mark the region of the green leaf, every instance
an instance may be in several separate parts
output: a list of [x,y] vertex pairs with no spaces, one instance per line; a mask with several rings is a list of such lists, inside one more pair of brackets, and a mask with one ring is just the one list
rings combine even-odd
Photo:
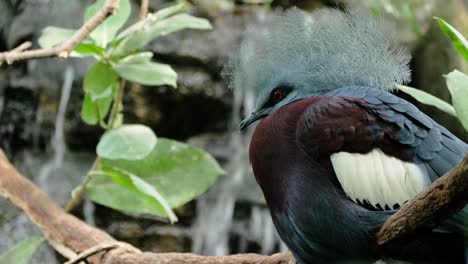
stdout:
[[60,44],[61,44],[67,40],[72,37],[76,30],[51,26],[48,26],[42,30],[41,36],[39,37],[38,42],[41,48],[48,48],[56,46]]
[[[148,156],[142,160],[126,161],[128,160],[112,160],[104,159],[102,163],[104,167],[118,168],[138,176],[151,185],[166,199],[171,208],[176,208],[190,201],[203,193],[215,182],[219,175],[224,173],[216,161],[209,154],[202,150],[176,141],[163,138],[159,138],[156,146]],[[87,191],[88,197],[97,203],[119,210],[134,213],[149,213],[164,216],[163,208],[155,209],[154,202],[136,197],[129,191],[107,177],[103,177],[95,176],[87,186]]]
[[114,122],[114,128],[116,128],[122,126],[124,118],[124,117],[122,113],[118,113]]
[[118,74],[114,71],[110,65],[100,61],[98,61],[89,68],[84,78],[83,85],[84,91],[92,95],[92,99],[95,100],[96,97],[102,96],[102,94],[116,83],[118,79]]
[[122,55],[141,48],[157,37],[167,35],[167,34],[189,28],[192,29],[212,29],[211,25],[209,21],[203,18],[194,17],[187,14],[178,14],[161,20],[154,16],[150,16],[141,23],[138,29],[134,30],[130,33],[127,33],[125,37],[118,44],[113,51],[113,55]]
[[187,9],[187,5],[184,3],[178,3],[180,4],[175,4],[175,5],[164,8],[150,15],[157,17],[156,18],[156,19],[161,20],[166,18],[183,12]]
[[163,215],[168,217],[171,223],[176,222],[177,218],[168,203],[160,193],[151,185],[142,179],[135,175],[130,172],[114,167],[103,167],[102,174],[110,176],[113,181],[126,189],[136,195],[135,197],[148,201],[148,213],[159,214],[163,210]]
[[146,85],[170,85],[176,87],[177,74],[169,65],[152,62],[150,60],[151,57],[148,57],[148,53],[140,53],[128,56],[121,60],[114,66],[114,70],[118,72],[121,77],[128,80]]
[[113,98],[114,94],[115,86],[118,85],[118,82],[115,82],[109,86],[103,91],[99,94],[94,93],[89,93],[91,97],[91,99],[94,103],[97,100],[105,98]]
[[[85,94],[81,111],[81,117],[84,122],[91,125],[95,125],[105,118],[109,111],[113,98],[112,96],[99,97],[94,100],[92,99],[92,95],[89,93],[85,93]],[[110,87],[109,90],[115,89],[114,87]],[[114,84],[118,86],[118,83]],[[107,91],[104,93],[108,93]]]
[[119,60],[118,64],[137,64],[146,63],[150,62],[152,57],[153,57],[153,53],[151,52],[138,52],[140,53],[133,54],[125,57],[120,60]]
[[[131,6],[129,0],[119,0],[119,8],[117,13],[109,16],[106,20],[95,29],[91,32],[90,37],[95,40],[97,45],[105,48],[107,44],[114,39],[119,29],[125,24],[129,17],[131,12]],[[105,0],[98,0],[92,5],[87,8],[84,14],[84,21],[86,22],[98,12],[105,4]]]
[[245,0],[241,1],[247,4],[270,4],[274,1],[272,0]]
[[98,123],[100,119],[98,110],[97,106],[91,99],[91,97],[89,93],[85,93],[85,95],[83,101],[81,112],[81,117],[84,122],[91,125],[94,125]]
[[455,116],[456,116],[455,110],[453,106],[446,102],[428,93],[418,89],[411,87],[402,85],[398,85],[398,89],[403,92],[411,96],[421,103],[434,106],[450,115]]
[[180,3],[160,10],[155,13],[151,14],[148,14],[147,18],[134,24],[126,29],[122,32],[116,37],[116,40],[120,40],[123,38],[136,31],[138,31],[143,27],[149,23],[153,23],[182,12],[185,11],[186,7],[185,3]]
[[82,43],[78,45],[74,50],[75,51],[78,53],[85,54],[83,55],[90,54],[102,54],[105,50],[105,49],[96,45],[92,43]]
[[9,263],[20,264],[25,264],[29,263],[33,255],[37,249],[44,241],[44,237],[34,236],[23,240],[18,243],[12,248],[7,251],[0,256],[0,263],[9,264]]
[[435,17],[435,18],[438,22],[442,30],[450,39],[452,43],[458,51],[465,59],[466,60],[468,60],[468,43],[464,36],[448,23],[442,19],[440,18]]
[[[61,28],[59,27],[49,26],[43,30],[38,42],[41,48],[47,48],[54,47],[60,45],[64,42],[69,39],[75,34],[76,30],[72,29]],[[95,45],[91,40],[86,39],[79,44],[72,52],[69,56],[76,57],[81,57],[88,56],[94,54],[98,54],[103,53],[104,49]]]
[[97,146],[97,153],[100,157],[112,160],[120,159],[129,160],[137,160],[145,158],[152,150],[156,144],[157,140],[156,136],[152,130],[149,127],[141,125],[124,125],[118,128],[110,130],[103,135]]
[[458,118],[466,130],[468,131],[468,76],[461,72],[456,70],[455,70],[445,76],[448,88],[451,94],[452,98],[452,102],[456,112]]

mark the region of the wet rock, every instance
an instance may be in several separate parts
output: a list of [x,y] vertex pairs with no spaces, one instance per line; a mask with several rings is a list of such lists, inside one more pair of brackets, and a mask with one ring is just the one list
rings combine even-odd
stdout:
[[176,224],[172,225],[163,222],[160,218],[146,215],[134,216],[120,212],[104,207],[98,205],[96,209],[97,221],[97,225],[114,237],[120,240],[128,242],[145,251],[164,252],[185,252],[190,251],[190,243],[191,232],[190,227],[193,221],[195,213],[194,203],[192,202],[174,210],[180,220]]
[[162,59],[169,62],[176,62],[191,63],[197,66],[201,66],[210,71],[215,76],[219,76],[219,73],[227,59],[238,47],[243,32],[246,25],[258,21],[264,20],[272,14],[264,7],[260,7],[254,10],[246,8],[240,8],[241,15],[227,14],[216,17],[212,20],[213,30],[207,31],[186,30],[157,39],[150,44],[149,48],[155,52],[157,60]]
[[4,90],[1,100],[0,115],[0,146],[6,153],[10,157],[22,148],[26,146],[30,146],[34,144],[33,139],[39,132],[35,122],[36,118],[37,96],[34,92],[28,89],[18,88],[10,88]]
[[190,238],[182,236],[177,236],[169,235],[167,236],[161,235],[146,239],[143,244],[141,248],[142,250],[156,252],[189,252],[190,250],[191,241]]
[[39,37],[41,30],[47,26],[53,25],[68,28],[78,28],[82,23],[84,8],[94,1],[90,0],[78,1],[56,0],[52,1],[48,0],[32,0],[30,1],[22,1],[21,12],[13,18],[12,22],[9,27],[7,35],[8,41],[8,45],[11,49],[16,45],[25,40],[35,40]]
[[61,205],[65,205],[70,198],[71,191],[82,182],[91,165],[95,158],[94,153],[71,153],[67,152],[59,159],[64,159],[57,163],[57,157],[52,153],[43,153],[31,151],[23,151],[22,153],[17,155],[13,161],[14,164],[22,174],[33,179],[36,184],[43,190],[47,192],[52,199]]
[[[157,135],[179,139],[184,139],[190,136],[204,132],[211,131],[222,131],[226,129],[229,118],[230,106],[227,102],[220,100],[213,96],[208,96],[206,91],[197,91],[192,87],[181,87],[179,89],[185,92],[180,92],[169,87],[143,87],[129,90],[129,98],[125,100],[125,121],[129,123],[143,123],[153,128]],[[195,72],[193,74],[199,74]]]

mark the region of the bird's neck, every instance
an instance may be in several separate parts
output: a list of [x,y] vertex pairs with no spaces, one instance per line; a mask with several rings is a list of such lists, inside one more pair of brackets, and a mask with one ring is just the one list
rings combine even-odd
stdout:
[[306,108],[313,102],[314,98],[304,99],[283,107],[279,109],[261,121],[256,128],[251,140],[249,155],[252,166],[256,179],[262,190],[269,207],[275,207],[279,209],[292,198],[287,196],[294,195],[297,185],[305,184],[309,185],[313,183],[318,189],[322,181],[328,185],[328,175],[316,175],[325,172],[321,161],[311,161],[307,154],[296,145],[296,126],[299,119]]

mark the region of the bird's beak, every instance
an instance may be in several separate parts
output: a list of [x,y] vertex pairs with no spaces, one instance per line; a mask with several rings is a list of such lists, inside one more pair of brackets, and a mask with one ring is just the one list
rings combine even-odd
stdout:
[[253,113],[240,122],[240,130],[242,130],[249,126],[251,124],[259,119],[260,119],[267,115],[268,114],[263,113],[263,111],[260,111],[256,112],[251,112]]

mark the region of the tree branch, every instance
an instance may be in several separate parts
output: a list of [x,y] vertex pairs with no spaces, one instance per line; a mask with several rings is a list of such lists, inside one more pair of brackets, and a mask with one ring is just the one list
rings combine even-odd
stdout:
[[10,51],[11,52],[21,52],[28,49],[32,47],[32,43],[29,41],[27,41],[23,43],[17,47]]
[[105,264],[143,264],[147,263],[156,264],[288,264],[291,258],[290,253],[280,253],[269,256],[267,256],[256,254],[240,254],[224,256],[202,256],[190,253],[158,253],[145,252],[136,254],[129,253],[106,255],[102,263]]
[[[196,263],[209,264],[219,263],[272,264],[287,264],[292,257],[289,253],[275,254],[271,256],[266,256],[255,254],[242,254],[226,256],[201,256],[190,253],[158,253],[142,252],[128,244],[119,242],[106,233],[92,226],[67,213],[53,201],[49,198],[47,194],[18,172],[0,150],[0,194],[8,198],[28,215],[33,222],[40,227],[51,245],[61,254],[72,259],[71,263],[86,258],[90,263],[99,264],[136,264],[140,263],[165,264],[173,263],[182,264]],[[426,191],[418,195],[404,206],[386,222],[377,236],[378,245],[385,246],[397,240],[410,235],[421,229],[432,228],[464,206],[467,200],[468,180],[468,154],[456,167],[436,182]]]
[[462,209],[468,203],[468,155],[467,153],[462,161],[450,171],[433,183],[430,188],[422,192],[412,199],[386,221],[377,234],[377,244],[381,247],[387,247],[418,232],[432,229],[439,225],[451,215]]
[[24,43],[10,51],[0,53],[0,65],[4,62],[11,64],[16,61],[22,60],[57,56],[64,59],[68,58],[72,50],[82,41],[111,14],[115,14],[118,10],[119,0],[106,0],[104,6],[90,19],[69,39],[57,47],[31,50],[26,50],[32,45],[28,42]]
[[0,153],[0,194],[8,198],[18,207],[26,213],[29,217],[42,231],[47,239],[53,242],[51,244],[57,251],[66,256],[70,256],[66,249],[70,249],[76,252],[80,252],[103,243],[107,243],[116,242],[116,240],[106,233],[100,230],[86,224],[79,219],[65,212],[60,206],[50,199],[46,193],[40,189],[33,183],[19,173],[6,158],[2,151]]

